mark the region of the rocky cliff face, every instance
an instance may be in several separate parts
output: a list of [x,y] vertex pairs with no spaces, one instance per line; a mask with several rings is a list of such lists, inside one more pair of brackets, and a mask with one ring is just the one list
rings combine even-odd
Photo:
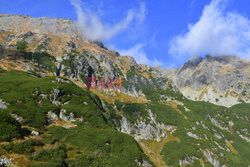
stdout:
[[[55,57],[54,63],[56,67],[56,71],[48,71],[44,73],[52,72],[55,75],[64,76],[72,79],[82,85],[86,87],[86,77],[93,77],[104,80],[104,82],[108,79],[114,80],[120,78],[124,84],[122,89],[116,90],[120,93],[124,94],[133,98],[140,99],[145,101],[144,95],[139,90],[148,85],[154,87],[154,82],[157,82],[160,87],[166,88],[170,81],[167,82],[162,76],[157,76],[158,71],[144,65],[137,64],[133,58],[128,56],[119,56],[119,53],[115,51],[111,51],[105,48],[102,43],[94,41],[94,42],[87,41],[78,29],[73,21],[66,19],[32,18],[33,17],[18,15],[10,15],[2,14],[0,17],[0,43],[0,52],[2,52],[2,56],[6,56],[10,55],[15,56],[17,48],[16,44],[19,42],[26,42],[27,46],[26,50],[32,52],[46,52],[54,57]],[[109,96],[115,92],[112,89],[110,93],[107,89],[105,93]],[[32,65],[25,64],[27,70],[32,69]],[[98,79],[95,84],[98,85]]]
[[175,127],[171,125],[167,125],[156,121],[156,115],[153,114],[150,109],[147,110],[149,116],[148,118],[150,121],[151,122],[147,122],[144,118],[144,121],[143,118],[137,119],[137,122],[134,124],[130,122],[125,118],[127,117],[123,117],[121,121],[121,127],[118,129],[125,133],[129,134],[135,137],[135,139],[139,141],[142,140],[155,140],[159,142],[161,141],[161,138],[163,138],[167,136],[166,130],[167,131],[171,131],[175,129]]
[[225,56],[221,57],[207,56],[203,58],[201,57],[193,58],[191,59],[179,68],[175,70],[167,70],[165,74],[170,77],[185,96],[193,100],[202,100],[229,107],[242,101],[249,102],[249,95],[250,73],[249,69],[250,67],[250,63],[247,61],[234,56]]

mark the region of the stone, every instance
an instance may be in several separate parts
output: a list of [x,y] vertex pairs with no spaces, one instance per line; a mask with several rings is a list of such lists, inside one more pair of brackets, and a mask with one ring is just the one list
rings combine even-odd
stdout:
[[213,158],[213,153],[211,151],[207,150],[206,149],[203,153],[204,155],[211,164],[215,167],[220,167],[220,163],[217,159]]
[[62,105],[61,104],[60,102],[56,100],[60,95],[60,93],[61,93],[59,89],[54,89],[54,87],[52,92],[51,90],[50,98],[50,102],[51,100],[52,104],[54,104],[58,106],[58,105]]
[[34,129],[31,133],[31,135],[38,136],[39,134],[39,132],[38,131],[34,131]]
[[3,101],[0,99],[0,109],[6,109],[7,107],[7,103]]
[[138,166],[147,167],[152,167],[152,165],[147,161],[143,159],[142,160],[138,160],[136,159],[135,161]]
[[46,99],[47,97],[47,95],[45,94],[40,94],[39,96],[43,97],[42,98],[42,99]]
[[187,135],[191,137],[197,139],[195,140],[202,139],[200,137],[196,135],[191,132],[187,132]]
[[17,120],[17,121],[21,123],[23,120],[23,118],[15,114],[11,114],[11,116]]
[[49,118],[51,118],[53,121],[57,121],[58,120],[58,116],[54,113],[55,112],[49,111],[47,114]]
[[2,167],[6,166],[9,166],[13,165],[12,160],[13,159],[9,159],[4,156],[1,156],[0,159],[0,167],[4,166]]
[[60,112],[59,117],[60,119],[65,121],[68,122],[69,122],[69,117],[64,115],[66,112],[66,110],[65,109],[61,109]]
[[120,128],[117,129],[121,131],[121,132],[126,133],[132,136],[137,140],[143,140],[141,139],[148,140],[155,140],[159,142],[161,139],[161,137],[163,137],[167,136],[167,132],[166,134],[165,130],[173,130],[174,128],[174,126],[170,125],[166,125],[162,123],[158,123],[156,120],[156,116],[150,111],[152,110],[147,110],[149,115],[149,118],[150,122],[148,123],[147,124],[145,119],[144,121],[141,117],[134,123],[129,122],[126,117],[122,117],[121,124]]
[[214,136],[219,139],[223,138],[222,137],[220,134],[216,133],[214,133]]

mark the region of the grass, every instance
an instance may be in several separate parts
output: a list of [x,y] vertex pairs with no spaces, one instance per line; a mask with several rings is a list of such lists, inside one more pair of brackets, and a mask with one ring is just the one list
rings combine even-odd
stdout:
[[6,151],[10,153],[23,154],[30,155],[35,151],[33,147],[34,146],[42,146],[45,144],[42,141],[38,140],[31,139],[20,143],[11,143],[13,142],[9,143],[11,144],[5,145],[0,146],[0,148],[1,148]]
[[[180,138],[180,142],[173,141],[166,144],[163,149],[161,153],[163,155],[167,165],[178,166],[178,160],[183,159],[189,156],[194,156],[199,158],[203,161],[207,160],[199,150],[200,149],[208,149],[214,153],[221,164],[224,164],[228,166],[246,166],[250,163],[246,155],[249,155],[249,144],[241,139],[237,134],[233,133],[223,130],[216,126],[211,123],[207,116],[208,115],[219,120],[224,127],[229,127],[228,121],[231,120],[234,122],[233,128],[235,133],[235,128],[239,126],[249,129],[249,123],[245,122],[240,119],[236,118],[235,113],[237,109],[237,115],[248,116],[243,112],[247,112],[247,108],[249,108],[249,104],[242,104],[235,106],[230,109],[223,107],[204,102],[196,102],[188,100],[185,100],[185,105],[190,111],[186,112],[182,110],[188,118],[188,120],[183,119],[178,123],[177,128],[173,134]],[[201,137],[203,139],[199,140],[195,139],[186,135],[187,132],[191,132]],[[214,142],[215,141],[221,146],[225,148],[229,148],[232,152],[228,152],[220,149]],[[214,138],[214,134],[219,132],[225,136],[221,139]],[[202,121],[203,123],[208,129],[206,129],[201,126],[196,124],[197,121]],[[212,150],[212,148],[217,148],[217,150]],[[225,154],[221,157],[220,153]],[[208,137],[205,140],[205,134]],[[224,141],[231,141],[229,143]],[[195,126],[195,129],[191,128]],[[180,120],[179,118],[176,120]]]
[[[134,159],[139,159],[137,160],[143,159],[147,160],[147,158],[140,148],[136,141],[132,137],[114,130],[111,128],[97,129],[87,124],[83,125],[77,127],[73,129],[68,130],[63,128],[57,127],[51,127],[49,130],[52,135],[59,141],[63,140],[64,142],[68,143],[73,146],[78,150],[82,150],[85,154],[89,154],[95,157],[97,157],[93,155],[99,155],[104,164],[108,161],[111,166],[136,166]],[[93,161],[97,161],[101,160],[99,159]]]
[[21,125],[13,118],[8,114],[5,112],[0,110],[0,121],[1,119],[0,126],[0,142],[3,141],[9,141],[13,138],[20,138],[21,136]]
[[[17,71],[10,71],[0,75],[1,80],[0,85],[0,98],[10,104],[6,110],[7,112],[11,112],[16,114],[24,118],[23,125],[32,126],[38,128],[43,128],[47,124],[46,119],[46,113],[49,111],[60,111],[61,106],[57,106],[51,103],[52,93],[54,89],[60,90],[60,94],[57,100],[63,103],[67,101],[71,101],[67,105],[63,106],[68,112],[73,112],[77,117],[82,116],[88,119],[88,122],[91,118],[93,122],[98,122],[99,119],[100,124],[103,124],[103,120],[100,117],[102,113],[98,107],[95,103],[95,99],[91,97],[90,93],[83,90],[71,82],[69,83],[60,83],[55,81],[55,77],[51,77],[41,78],[33,77],[26,73]],[[39,95],[42,94],[46,95],[48,96],[44,99]],[[83,104],[84,101],[89,102],[87,106]]]
[[167,142],[174,141],[179,141],[179,139],[178,138],[173,136],[169,131],[167,134],[167,137],[161,138],[161,140],[162,141],[158,142],[154,140],[140,140],[139,143],[142,149],[150,158],[153,163],[157,166],[166,166],[166,162],[163,159],[162,155],[160,154],[164,146]]
[[[42,150],[34,150],[33,143],[29,141],[16,144],[12,143],[3,148],[8,154],[13,153],[21,154],[21,150],[25,153],[32,162],[30,165],[41,166],[59,166],[63,165],[74,166],[124,166],[138,166],[135,162],[136,159],[142,162],[143,159],[150,161],[140,148],[138,144],[133,138],[114,129],[113,120],[119,119],[113,110],[109,106],[109,110],[105,111],[99,98],[92,93],[77,86],[71,82],[67,83],[57,82],[55,77],[49,77],[41,78],[33,76],[28,73],[17,71],[3,71],[0,75],[0,98],[9,104],[7,108],[4,112],[8,123],[17,127],[22,126],[6,113],[14,113],[23,118],[22,125],[36,128],[44,132],[44,142],[52,146],[48,148],[44,146]],[[67,113],[73,112],[76,117],[82,117],[84,121],[76,123],[77,127],[69,129],[55,126],[47,126],[46,114],[49,110],[58,113],[62,108],[66,109]],[[61,104],[68,102],[66,105],[55,105],[50,100],[54,97],[52,94],[56,88],[60,92],[56,98]],[[69,149],[68,145],[72,145],[71,151],[75,152],[73,157],[68,157],[67,153]],[[13,137],[22,137],[17,135],[10,136],[9,139],[13,139]],[[45,99],[41,95],[47,95]],[[87,101],[87,105],[83,104]],[[17,129],[17,133],[21,129]]]

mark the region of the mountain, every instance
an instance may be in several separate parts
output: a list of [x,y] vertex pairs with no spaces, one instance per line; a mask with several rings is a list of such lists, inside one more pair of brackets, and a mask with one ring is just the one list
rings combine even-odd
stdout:
[[249,62],[232,56],[220,57],[207,56],[203,58],[193,58],[179,68],[170,70],[138,64],[132,57],[122,56],[116,51],[107,49],[100,41],[88,41],[78,28],[74,21],[66,19],[33,18],[28,16],[1,14],[0,19],[0,119],[0,165],[31,166],[153,166],[249,166],[249,143],[250,139],[249,112]]
[[194,100],[201,100],[211,102],[215,104],[230,107],[242,101],[249,102],[249,85],[250,81],[249,79],[250,73],[249,69],[250,67],[250,63],[247,61],[239,58],[235,56],[226,56],[216,57],[208,55],[203,58],[201,57],[193,58],[188,61],[179,68],[175,70],[167,70],[165,75],[170,77],[183,94],[188,98]]

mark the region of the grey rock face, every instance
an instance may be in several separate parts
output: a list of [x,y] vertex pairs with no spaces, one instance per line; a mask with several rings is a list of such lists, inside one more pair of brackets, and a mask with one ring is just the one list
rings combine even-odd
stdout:
[[147,161],[143,159],[139,161],[139,160],[136,159],[135,161],[138,166],[147,167],[152,167],[152,165]]
[[7,103],[3,101],[0,99],[0,109],[6,109],[7,107]]
[[2,167],[7,166],[13,165],[12,160],[13,159],[9,159],[4,156],[1,156],[0,159],[0,165],[1,167],[4,166]]
[[229,129],[229,127],[227,127],[223,126],[223,122],[220,120],[216,120],[218,119],[213,118],[209,115],[206,117],[209,118],[213,125],[214,125],[218,127],[223,130],[230,132]]
[[[208,56],[204,58],[198,58],[198,60],[194,62],[191,59],[176,71],[176,82],[177,86],[181,87],[190,86],[196,89],[208,84],[215,84],[215,85],[219,90],[223,90],[224,91],[230,89],[230,86],[235,86],[239,81],[233,79],[235,78],[235,77],[240,79],[240,81],[243,81],[250,82],[247,78],[247,74],[244,70],[242,71],[238,71],[237,74],[235,72],[240,69],[238,68],[241,67],[248,66],[248,68],[250,64],[242,61],[238,59],[235,57],[216,57]],[[221,72],[221,67],[228,65],[229,71]],[[235,69],[232,71],[229,69]]]
[[181,166],[185,166],[193,163],[195,161],[193,160],[198,160],[198,158],[193,156],[189,156],[181,160],[179,160],[179,165]]
[[45,94],[40,94],[39,96],[43,97],[42,98],[42,99],[46,99],[47,97],[47,95]]
[[69,83],[69,80],[68,80],[61,78],[57,77],[55,78],[57,82],[68,83]]
[[33,32],[29,32],[23,35],[24,38],[27,38],[33,35],[33,33],[46,34],[50,33],[57,34],[63,34],[71,36],[73,38],[82,38],[80,30],[79,30],[74,22],[68,19],[59,19],[61,18],[50,19],[46,17],[37,18],[33,18],[28,16],[21,15],[17,15],[1,14],[0,17],[1,26],[0,27],[3,31],[11,31],[14,29],[17,33],[21,29],[20,25],[24,26],[28,29],[33,26],[34,30]]
[[17,121],[21,123],[23,120],[23,118],[15,114],[11,114],[11,116],[17,120]]
[[196,135],[191,132],[187,132],[187,135],[191,137],[197,139],[195,140],[202,139],[200,137]]
[[249,134],[244,135],[242,134],[238,131],[235,132],[243,139],[248,142],[250,142],[250,138],[249,136],[248,138]]
[[[108,80],[113,80],[117,79],[121,76],[115,68],[116,64],[110,59],[105,55],[103,55],[99,53],[87,51],[88,52],[83,52],[79,55],[77,56],[65,57],[62,61],[59,69],[60,73],[61,76],[65,76],[71,78],[76,81],[80,81],[85,84],[86,84],[87,78],[92,78],[92,79],[96,78],[95,84],[98,85],[98,84],[101,78],[105,83]],[[66,62],[70,61],[70,65]]]
[[53,122],[58,120],[59,119],[57,115],[51,111],[50,111],[47,113],[48,121],[49,124],[53,123]]
[[74,113],[70,112],[68,116],[66,115],[67,111],[65,109],[61,109],[59,114],[58,115],[55,113],[51,111],[50,110],[47,114],[48,122],[49,124],[53,123],[58,120],[60,119],[66,122],[71,122],[78,121],[82,122],[83,118],[82,117],[78,118],[75,118],[75,117]]
[[211,164],[215,167],[220,167],[220,163],[217,159],[213,158],[213,153],[211,151],[207,150],[206,150],[202,153],[204,153],[204,155]]
[[[249,102],[250,94],[249,89],[250,81],[249,74],[250,63],[247,61],[234,56],[224,56],[220,57],[210,56],[203,57],[205,58],[200,57],[191,59],[179,68],[175,70],[166,70],[162,72],[166,77],[170,78],[181,91],[185,91],[185,88],[191,89],[195,91],[206,88],[207,86],[211,86],[211,90],[203,93],[208,93],[208,98],[204,98],[210,102],[227,106],[230,106],[237,103],[237,99],[238,97],[246,102]],[[185,92],[187,93],[181,92],[187,97],[197,96],[196,97],[198,101],[201,96],[202,99],[201,92],[197,95],[194,95],[194,92],[190,91]],[[228,102],[224,98],[229,95],[235,97],[236,100],[232,100]],[[218,98],[217,102],[216,103],[215,98]],[[221,92],[221,95],[217,94],[217,93]]]
[[74,119],[74,115],[72,115],[73,113],[69,116],[67,116],[65,115],[66,111],[65,109],[61,109],[59,116],[60,119],[66,121],[66,122],[70,122],[75,121]]
[[60,92],[61,93],[59,89],[54,89],[54,87],[52,92],[51,90],[50,98],[50,102],[51,100],[52,104],[58,105],[62,105],[61,104],[58,100],[57,102],[57,98],[60,96]]
[[39,132],[37,131],[32,131],[31,134],[32,135],[38,136],[39,134]]
[[214,133],[214,136],[219,139],[221,139],[223,136],[217,133]]
[[164,131],[167,130],[173,130],[174,128],[174,126],[169,125],[165,125],[162,123],[158,123],[156,120],[155,115],[150,111],[152,110],[148,110],[150,123],[146,123],[146,120],[144,120],[141,118],[139,119],[134,123],[129,122],[125,117],[122,118],[121,123],[120,131],[131,135],[132,136],[137,140],[143,140],[141,139],[149,140],[153,140],[160,141],[161,139],[159,138],[164,137],[168,134]]

